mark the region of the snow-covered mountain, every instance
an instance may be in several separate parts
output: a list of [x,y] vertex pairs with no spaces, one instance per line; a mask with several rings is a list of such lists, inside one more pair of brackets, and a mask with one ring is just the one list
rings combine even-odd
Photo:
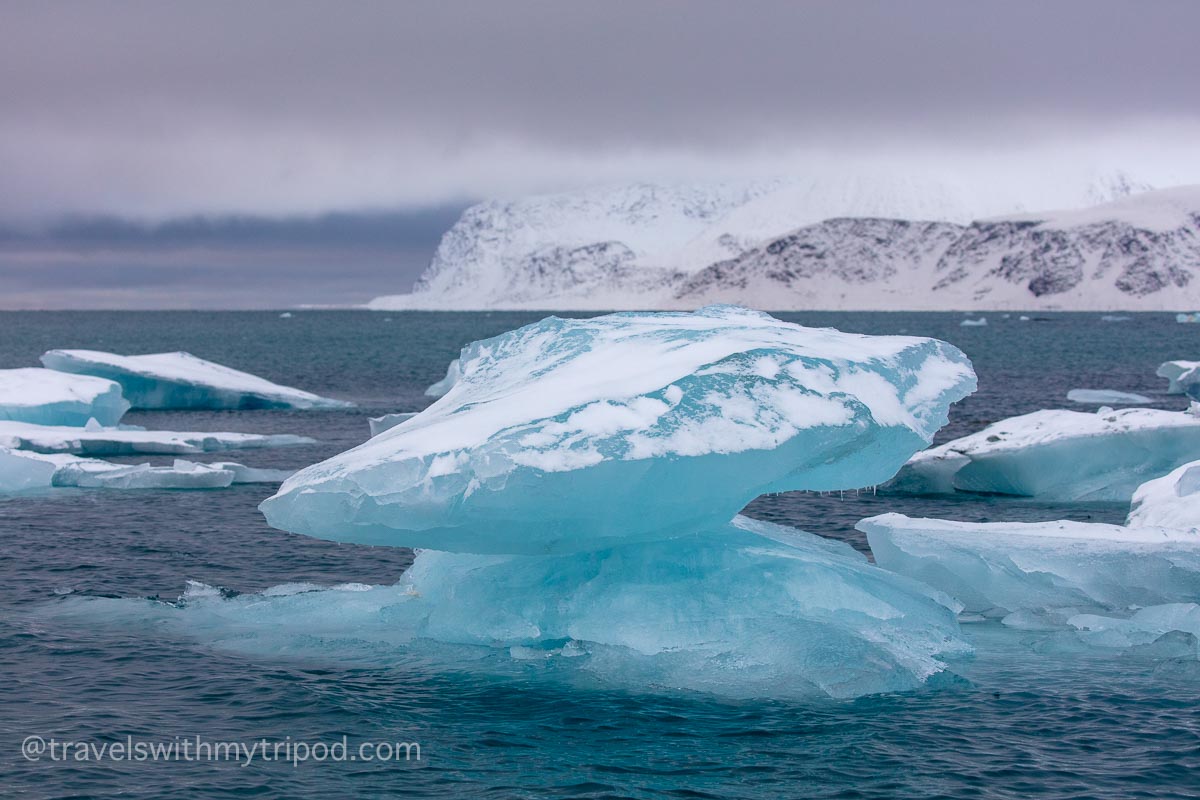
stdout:
[[1200,186],[1127,194],[1140,186],[1119,174],[1082,187],[1080,198],[1120,198],[1079,210],[996,216],[988,204],[1021,205],[1012,198],[975,202],[950,185],[915,181],[786,181],[670,187],[647,184],[480,204],[469,209],[443,239],[433,260],[411,294],[376,298],[371,309],[534,309],[691,308],[711,302],[730,302],[768,309],[984,309],[1175,310],[1200,306]]

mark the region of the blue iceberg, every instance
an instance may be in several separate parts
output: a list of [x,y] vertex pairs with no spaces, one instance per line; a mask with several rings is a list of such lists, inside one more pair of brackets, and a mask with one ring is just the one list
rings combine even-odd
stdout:
[[113,381],[86,375],[74,375],[41,368],[0,369],[0,421],[22,422],[45,425],[82,426],[94,418],[100,425],[116,425],[130,406],[123,395],[121,386]]
[[913,688],[944,668],[943,658],[969,650],[957,634],[955,600],[912,581],[876,568],[843,543],[735,516],[748,501],[764,491],[852,489],[885,481],[945,423],[949,405],[975,389],[975,375],[963,353],[940,341],[907,337],[872,337],[805,328],[737,307],[717,306],[690,313],[623,313],[583,320],[548,319],[463,349],[458,380],[441,399],[415,417],[338,456],[297,473],[260,507],[273,526],[331,540],[424,548],[398,586],[303,593],[321,596],[247,602],[210,598],[192,630],[228,626],[272,640],[269,649],[293,649],[316,629],[361,642],[481,649],[522,661],[564,664],[619,682],[740,694],[822,694],[840,696]]
[[200,408],[231,409],[272,409],[285,408],[308,409],[345,408],[353,404],[274,383],[258,376],[202,359],[185,352],[173,352],[128,356],[89,350],[51,350],[42,355],[41,360],[45,367],[65,373],[96,376],[118,382],[133,409],[177,409]]

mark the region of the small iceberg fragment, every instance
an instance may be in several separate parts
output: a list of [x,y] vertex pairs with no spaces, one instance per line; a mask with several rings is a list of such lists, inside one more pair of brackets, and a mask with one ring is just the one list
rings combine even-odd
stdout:
[[204,464],[178,459],[170,466],[155,466],[148,464],[128,465],[64,454],[43,454],[0,447],[0,495],[63,487],[118,489],[205,489],[222,488],[235,484],[281,482],[290,472],[281,470],[258,469],[231,462]]
[[1156,526],[1176,528],[1200,528],[1200,460],[1182,465],[1165,476],[1147,482],[1138,487],[1133,496],[1131,510],[1126,521],[1128,526]]
[[1105,322],[1122,322],[1129,321],[1132,317],[1125,315],[1102,315],[1101,320]]
[[1067,621],[1077,632],[1079,638],[1090,646],[1128,650],[1135,654],[1166,658],[1193,660],[1200,658],[1200,606],[1195,603],[1172,603],[1141,608],[1125,618],[1091,614],[1080,614],[1070,617]]
[[395,413],[369,418],[370,433],[372,437],[376,436],[383,432],[392,428],[416,416],[418,412],[408,412],[404,413]]
[[103,425],[116,425],[131,405],[123,398],[121,385],[113,381],[86,375],[73,375],[44,368],[19,368],[15,369],[0,369],[0,421],[11,421],[47,425],[82,426],[93,418]]
[[983,327],[988,325],[986,317],[981,317],[977,319],[966,318],[960,322],[960,327]]
[[1200,323],[1200,312],[1194,312],[1192,313],[1180,313],[1176,314],[1176,321],[1179,323]]
[[1036,523],[970,523],[933,519],[919,519],[891,513],[862,520],[855,527],[865,533],[878,566],[937,588],[963,604],[965,612],[998,616],[1019,612],[1071,609],[1130,610],[1144,606],[1191,601],[1200,596],[1200,531],[1149,527],[1133,528],[1116,525],[1059,521]]
[[755,497],[768,491],[856,489],[885,481],[946,422],[949,404],[974,390],[975,376],[965,355],[942,341],[909,337],[873,337],[783,323],[767,315],[730,306],[714,306],[692,313],[624,313],[586,319],[548,319],[464,348],[460,378],[452,393],[406,422],[346,452],[298,472],[260,507],[273,527],[331,540],[481,553],[542,553],[593,550],[635,540],[669,538],[730,519]]
[[47,368],[67,373],[97,376],[118,382],[133,409],[176,409],[199,408],[228,409],[323,409],[352,407],[351,403],[322,397],[305,391],[273,383],[263,378],[202,359],[185,352],[177,352],[127,356],[92,350],[50,350],[40,358]]
[[1185,394],[1189,385],[1200,382],[1200,362],[1177,360],[1161,363],[1156,372],[1157,376],[1167,378],[1169,383],[1167,390],[1167,394]]
[[460,359],[454,359],[449,363],[445,377],[431,385],[425,391],[426,396],[437,397],[444,396],[458,381],[461,375],[460,366]]
[[1140,408],[1102,409],[1096,413],[1062,410],[1043,410],[999,421],[980,431],[916,454],[888,485],[891,489],[919,494],[948,493],[959,491],[1012,495],[1062,501],[1129,501],[1135,489],[1150,476],[1163,474],[1200,457],[1200,418],[1192,413]]
[[106,456],[147,454],[182,455],[229,450],[313,444],[317,441],[308,437],[285,434],[268,435],[230,432],[198,432],[152,431],[130,426],[108,427],[89,425],[82,428],[47,426],[0,421],[0,446],[42,453],[63,453],[77,455]]
[[1104,405],[1126,405],[1152,403],[1153,399],[1140,394],[1112,390],[1072,389],[1067,393],[1067,400],[1081,404]]
[[279,318],[284,319],[288,319],[293,317],[293,314],[290,312],[284,312],[279,314]]

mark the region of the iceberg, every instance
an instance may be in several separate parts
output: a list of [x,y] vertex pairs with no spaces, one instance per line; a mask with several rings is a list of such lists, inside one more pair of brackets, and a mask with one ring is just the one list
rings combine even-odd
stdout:
[[284,480],[290,471],[251,468],[234,462],[203,464],[177,459],[169,466],[154,466],[148,463],[128,465],[64,454],[45,454],[0,447],[0,495],[61,487],[124,489],[200,489],[223,488],[234,484],[276,482]]
[[1200,531],[1150,527],[1132,528],[1115,525],[1061,521],[1038,523],[968,523],[934,519],[922,519],[891,513],[862,520],[855,527],[865,533],[878,566],[931,586],[960,602],[966,612],[998,616],[1023,612],[1044,612],[1064,609],[1126,611],[1146,606],[1193,601],[1200,596]]
[[176,605],[141,599],[66,598],[63,613],[126,627],[140,622],[225,649],[254,654],[286,652],[321,658],[362,653],[392,663],[418,647],[421,661],[447,670],[503,668],[487,661],[489,654],[524,663],[548,677],[581,674],[620,688],[666,687],[731,696],[849,696],[914,689],[946,667],[946,660],[971,652],[959,634],[952,601],[921,585],[876,568],[846,544],[738,516],[732,523],[676,540],[629,544],[602,551],[554,556],[492,556],[423,551],[396,586],[287,586],[231,597],[211,587],[193,584]]
[[1182,312],[1176,314],[1176,321],[1179,323],[1200,323],[1200,312],[1186,313]]
[[0,369],[0,420],[50,425],[82,426],[92,418],[104,425],[116,425],[131,405],[123,398],[121,385],[113,381],[85,375],[72,375],[43,368],[18,368],[14,369]]
[[1071,389],[1067,395],[1067,400],[1082,404],[1105,405],[1125,405],[1150,403],[1154,400],[1141,394],[1110,390]]
[[446,394],[457,382],[460,377],[460,359],[454,359],[449,363],[445,377],[431,385],[426,389],[425,394],[432,397],[440,397]]
[[1200,418],[1193,413],[1152,409],[1133,408],[1120,410],[1102,409],[1096,413],[1061,410],[1044,410],[999,421],[980,431],[916,454],[888,486],[896,490],[921,494],[961,491],[1002,494],[1062,501],[1128,501],[1140,483],[1200,457]]
[[1200,460],[1182,465],[1165,476],[1147,482],[1138,487],[1133,496],[1131,510],[1125,523],[1130,526],[1155,526],[1177,528],[1200,528]]
[[369,418],[369,423],[371,435],[373,437],[402,423],[416,416],[417,412],[403,412],[383,415],[379,417],[375,417]]
[[719,305],[690,313],[623,313],[581,320],[548,319],[463,348],[458,380],[442,398],[409,421],[291,477],[260,508],[274,527],[332,540],[421,548],[399,586],[285,601],[220,605],[221,626],[246,632],[249,617],[267,637],[290,625],[309,642],[314,628],[411,647],[469,647],[527,662],[573,665],[615,681],[737,694],[825,694],[839,697],[918,687],[968,648],[957,634],[955,601],[912,580],[878,569],[843,543],[736,516],[742,505],[762,492],[792,489],[831,490],[871,485],[889,477],[945,423],[949,404],[975,389],[975,376],[965,355],[941,341],[907,337],[869,337],[789,324],[747,309]]
[[586,319],[548,319],[464,348],[460,379],[446,395],[411,420],[290,478],[261,508],[271,526],[338,541],[479,553],[541,554],[594,550],[632,541],[669,538],[729,520],[760,493],[800,489],[833,490],[870,486],[886,480],[945,423],[949,404],[974,390],[975,376],[965,355],[943,341],[906,337],[874,337],[801,327],[737,307],[715,306],[692,313],[624,313]]
[[988,325],[986,317],[980,317],[982,318],[974,319],[970,318],[964,319],[960,322],[960,327],[984,327]]
[[177,352],[127,356],[92,350],[51,350],[42,355],[41,361],[47,368],[61,372],[96,376],[116,381],[134,409],[158,409],[214,408],[221,409],[323,409],[352,407],[352,403],[322,397],[305,391],[273,383],[263,378],[202,359],[185,352]]
[[131,426],[105,427],[93,424],[80,428],[61,426],[48,426],[0,421],[0,447],[37,452],[100,456],[148,454],[182,455],[229,450],[311,444],[317,441],[308,437],[285,434],[269,435],[227,432],[198,432],[152,431]]
[[1187,386],[1200,381],[1200,361],[1186,361],[1178,360],[1161,363],[1156,372],[1156,376],[1166,378],[1169,383],[1167,390],[1167,394],[1182,394],[1186,393]]

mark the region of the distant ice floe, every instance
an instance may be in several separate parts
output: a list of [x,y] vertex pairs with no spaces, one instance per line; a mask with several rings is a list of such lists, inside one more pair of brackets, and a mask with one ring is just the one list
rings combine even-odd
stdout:
[[46,367],[63,372],[96,376],[118,382],[133,409],[175,409],[198,408],[242,409],[287,408],[307,409],[352,407],[352,403],[323,397],[298,389],[273,383],[265,379],[181,352],[126,356],[91,350],[50,350],[40,358]]
[[1190,412],[1135,408],[1116,410],[1104,408],[1095,413],[1061,410],[1044,410],[999,421],[980,431],[916,454],[888,485],[895,490],[917,493],[946,493],[961,491],[1013,495],[1060,501],[1128,501],[1140,483],[1200,457],[1200,417]]
[[988,325],[986,317],[980,317],[982,318],[972,319],[973,318],[963,319],[960,323],[960,327],[982,327]]
[[1192,313],[1180,313],[1176,314],[1176,321],[1179,323],[1200,323],[1200,312],[1194,312]]
[[133,426],[106,427],[93,423],[84,427],[48,426],[11,422],[0,422],[0,446],[42,453],[60,453],[97,456],[149,454],[182,455],[230,450],[310,444],[317,441],[308,437],[286,434],[269,435],[229,432],[188,432],[147,430]]
[[130,406],[123,396],[121,386],[114,381],[85,375],[74,375],[42,368],[19,368],[15,369],[0,369],[0,420],[48,425],[82,426],[93,418],[103,425],[116,425]]
[[1153,399],[1140,394],[1113,390],[1093,389],[1071,389],[1067,395],[1067,400],[1081,404],[1104,405],[1126,405],[1152,403]]
[[1039,618],[1049,624],[1065,621],[1064,613],[1093,610],[1129,612],[1140,607],[1192,601],[1200,595],[1200,531],[1153,527],[1136,527],[1064,521],[1029,523],[970,523],[917,518],[891,513],[861,520],[856,527],[865,533],[878,566],[924,583],[956,599],[966,612],[1004,618],[1017,627],[1028,627]]
[[431,385],[426,389],[425,394],[432,397],[440,397],[444,395],[456,384],[460,377],[460,359],[453,359],[448,365],[445,377]]
[[118,489],[204,489],[223,488],[234,484],[282,482],[292,471],[253,468],[231,462],[203,464],[177,459],[169,467],[146,464],[127,465],[64,454],[45,454],[0,447],[0,493],[17,493],[59,487]]

